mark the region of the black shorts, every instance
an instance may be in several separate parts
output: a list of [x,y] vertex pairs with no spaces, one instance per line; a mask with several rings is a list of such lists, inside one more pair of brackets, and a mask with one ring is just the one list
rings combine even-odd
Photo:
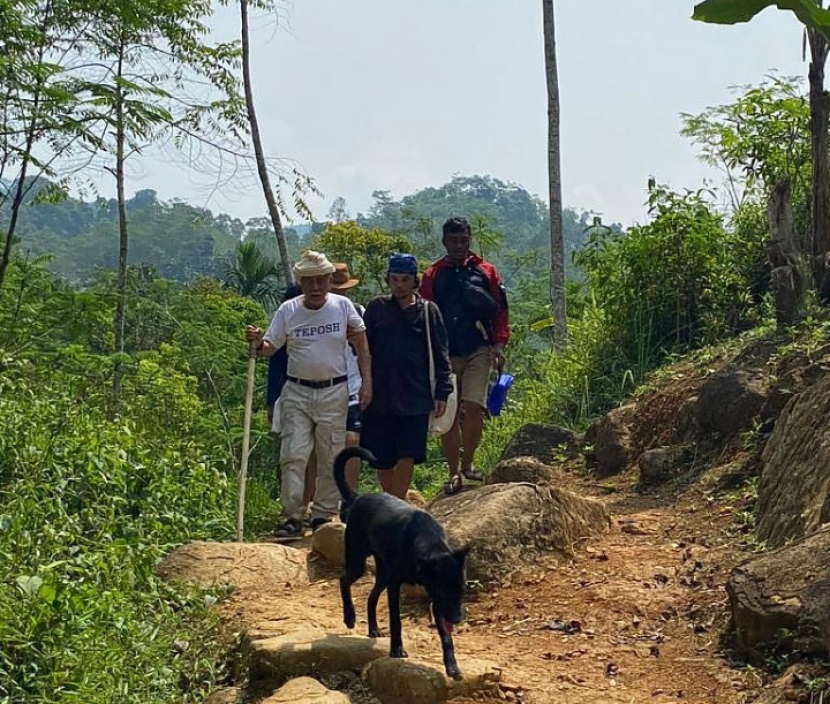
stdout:
[[412,457],[415,464],[421,464],[426,461],[429,424],[429,414],[417,415],[400,415],[374,412],[370,409],[363,414],[363,426],[360,445],[374,454],[378,461],[378,468],[384,470],[393,468],[397,461],[403,458]]
[[351,432],[359,434],[362,432],[362,412],[359,404],[350,404],[348,408],[346,428],[347,432]]

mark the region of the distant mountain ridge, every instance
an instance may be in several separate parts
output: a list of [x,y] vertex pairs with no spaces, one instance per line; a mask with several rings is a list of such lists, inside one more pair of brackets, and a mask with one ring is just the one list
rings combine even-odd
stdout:
[[[543,261],[548,257],[549,223],[547,205],[519,186],[487,176],[459,176],[439,188],[424,188],[396,202],[387,191],[374,191],[374,203],[367,213],[358,213],[355,219],[362,225],[403,232],[412,240],[427,244],[420,249],[440,254],[440,225],[451,214],[481,219],[487,229],[501,236],[497,254],[538,252]],[[151,266],[163,277],[185,282],[199,275],[221,276],[228,258],[242,239],[253,238],[273,257],[276,251],[268,219],[257,218],[246,221],[177,200],[163,201],[154,189],[139,190],[127,203],[130,242],[129,263]],[[72,282],[83,283],[99,269],[114,269],[117,264],[118,221],[116,200],[103,198],[86,201],[71,197],[56,203],[37,203],[32,192],[22,212],[17,232],[17,253],[32,256],[49,255],[52,271]],[[591,224],[592,213],[565,209],[564,222],[566,247],[569,253],[585,241],[585,228]],[[290,252],[293,257],[325,223],[297,223],[285,229]],[[0,210],[0,227],[8,219],[8,202]]]

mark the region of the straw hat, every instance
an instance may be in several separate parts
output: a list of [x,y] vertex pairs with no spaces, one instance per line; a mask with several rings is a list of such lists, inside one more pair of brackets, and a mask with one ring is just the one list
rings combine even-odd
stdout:
[[332,276],[331,290],[336,293],[349,290],[359,284],[359,279],[352,278],[346,263],[334,263],[335,270]]
[[293,267],[293,271],[296,278],[313,277],[335,273],[335,267],[327,258],[325,254],[311,250],[307,250],[302,253],[301,258]]

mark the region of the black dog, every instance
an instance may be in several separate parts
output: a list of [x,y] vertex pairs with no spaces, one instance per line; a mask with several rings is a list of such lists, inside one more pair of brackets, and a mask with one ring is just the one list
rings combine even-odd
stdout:
[[432,600],[432,609],[442,648],[444,665],[448,676],[458,680],[462,676],[455,659],[452,636],[453,624],[458,624],[462,618],[461,604],[465,588],[465,561],[468,549],[453,551],[449,548],[444,530],[430,514],[386,493],[360,496],[345,482],[345,465],[350,458],[359,457],[375,467],[376,459],[369,451],[359,447],[342,450],[334,461],[334,476],[343,501],[341,515],[347,522],[345,534],[345,571],[340,581],[345,625],[350,629],[355,626],[356,615],[350,586],[364,574],[366,558],[372,554],[376,564],[376,580],[368,599],[368,637],[381,637],[377,621],[377,602],[384,589],[388,590],[391,645],[389,656],[399,658],[408,657],[403,648],[400,611],[400,587],[402,583],[422,585]]

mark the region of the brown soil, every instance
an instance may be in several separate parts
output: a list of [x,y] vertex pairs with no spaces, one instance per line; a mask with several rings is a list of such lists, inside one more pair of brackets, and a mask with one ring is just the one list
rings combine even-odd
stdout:
[[[750,496],[722,488],[725,474],[739,466],[733,462],[646,493],[637,490],[632,473],[598,484],[580,472],[570,474],[572,490],[605,499],[616,523],[609,534],[582,543],[574,560],[565,564],[548,558],[516,574],[498,589],[478,593],[467,604],[467,622],[459,628],[455,639],[458,655],[490,661],[502,668],[501,699],[524,702],[625,702],[705,702],[709,704],[738,704],[761,684],[757,674],[728,661],[725,581],[731,567],[751,554],[740,517]],[[317,582],[278,594],[239,589],[226,604],[226,617],[254,637],[290,631],[291,625],[308,620],[343,633],[336,574],[318,564]],[[441,657],[425,606],[407,602],[403,639],[412,657]],[[359,616],[365,617],[365,598],[372,582],[366,577],[355,590]],[[474,700],[455,699],[458,704]]]

